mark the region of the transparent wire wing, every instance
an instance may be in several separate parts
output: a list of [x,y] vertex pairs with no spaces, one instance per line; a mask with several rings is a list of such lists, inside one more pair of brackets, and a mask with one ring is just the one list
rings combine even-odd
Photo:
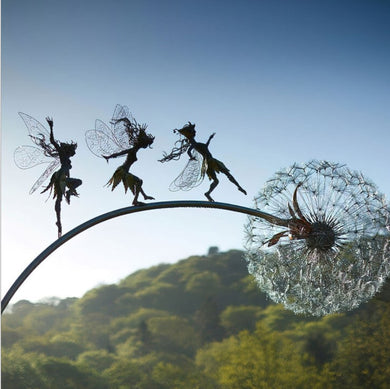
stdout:
[[112,120],[114,121],[127,117],[127,118],[131,118],[131,114],[128,107],[127,106],[123,106],[119,104],[117,104],[114,110],[113,117],[112,115]]
[[[117,104],[114,111],[111,121],[112,127],[112,136],[122,149],[126,149],[132,146],[130,140],[132,137],[129,131],[131,127],[136,129],[137,123],[135,119],[130,112],[128,107]],[[124,121],[120,119],[128,119]]]
[[184,191],[188,191],[200,185],[204,178],[204,174],[202,173],[202,169],[203,157],[197,152],[194,149],[192,153],[195,158],[189,160],[186,165],[182,171],[170,185],[169,188],[170,191],[177,191],[181,190]]
[[95,155],[99,157],[107,156],[116,153],[125,149],[114,137],[112,131],[105,123],[100,120],[96,120],[94,130],[90,130],[86,132],[85,137],[86,143],[90,151]]
[[44,139],[49,140],[50,136],[50,135],[47,129],[41,123],[31,116],[21,112],[19,112],[19,114],[24,122],[28,130],[30,136],[33,142],[39,146],[41,144],[37,143],[37,139],[42,139],[42,134],[44,138]]
[[55,161],[54,159],[34,184],[30,190],[30,194],[34,193],[37,189],[41,187],[43,184],[52,174],[57,168],[60,164],[60,161],[56,159]]
[[34,193],[47,179],[56,169],[60,165],[60,161],[58,153],[54,146],[50,142],[50,134],[46,128],[38,121],[29,115],[20,112],[19,114],[27,127],[31,141],[39,147],[31,146],[26,146],[26,145],[17,147],[14,152],[14,161],[17,166],[22,169],[28,169],[41,164],[49,163],[49,165],[36,181],[30,190],[30,194]]
[[43,163],[50,163],[52,160],[52,158],[45,155],[42,149],[34,146],[29,146],[25,145],[23,146],[19,146],[15,149],[14,154],[14,161],[17,166],[22,169],[28,169]]

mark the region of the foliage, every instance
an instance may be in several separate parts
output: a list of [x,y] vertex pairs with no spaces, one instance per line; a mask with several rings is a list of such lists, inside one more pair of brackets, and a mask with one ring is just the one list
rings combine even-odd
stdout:
[[312,368],[304,367],[300,351],[295,346],[293,342],[286,336],[279,332],[269,330],[263,325],[259,324],[254,332],[243,331],[237,335],[224,340],[220,343],[213,343],[198,353],[197,358],[198,365],[225,388],[234,389],[259,388],[271,388],[275,387],[286,388],[290,387],[309,388],[313,387],[318,380]]
[[228,334],[236,334],[241,331],[246,330],[254,331],[256,323],[259,319],[263,309],[257,306],[243,306],[228,306],[220,315],[221,319],[221,323],[223,327],[224,327]]
[[343,387],[356,388],[360,387],[373,388],[388,388],[390,384],[390,303],[375,302],[369,311],[365,311],[359,314],[357,320],[354,321],[348,329],[347,336],[340,346],[339,350],[331,366],[337,381],[337,387]]
[[390,305],[389,282],[384,285],[383,292],[359,309],[347,314],[335,314],[323,317],[299,316],[268,300],[248,274],[242,252],[234,250],[225,253],[209,252],[207,256],[194,256],[172,265],[163,264],[136,272],[115,285],[104,285],[90,291],[81,299],[49,300],[45,302],[33,303],[24,300],[13,305],[11,310],[2,316],[2,384],[6,389],[21,388],[134,388],[138,389],[171,388],[311,388],[387,388],[390,381]]

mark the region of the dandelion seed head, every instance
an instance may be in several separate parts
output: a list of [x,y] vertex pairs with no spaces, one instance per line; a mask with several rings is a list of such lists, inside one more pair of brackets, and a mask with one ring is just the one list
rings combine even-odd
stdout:
[[261,218],[249,217],[246,227],[246,257],[249,272],[254,276],[260,288],[267,293],[272,300],[295,312],[321,316],[326,314],[354,309],[377,293],[390,273],[390,209],[383,195],[379,193],[377,187],[360,173],[349,169],[344,165],[322,161],[312,161],[302,165],[295,164],[288,168],[277,172],[266,184],[264,188],[255,199],[255,208],[281,218],[290,219],[291,213],[288,208],[298,184],[297,201],[301,212],[311,226],[311,233],[304,239],[289,239],[284,236],[273,247],[268,247],[266,243],[277,234],[283,233],[287,227],[275,225]]

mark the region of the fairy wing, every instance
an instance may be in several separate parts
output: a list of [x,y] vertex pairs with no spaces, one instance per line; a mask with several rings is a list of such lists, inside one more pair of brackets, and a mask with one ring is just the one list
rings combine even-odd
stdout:
[[99,157],[103,157],[103,155],[110,155],[116,153],[125,149],[115,138],[111,130],[105,123],[98,119],[97,119],[95,123],[95,129],[87,131],[85,135],[85,139],[88,147],[93,154]]
[[43,163],[48,163],[52,161],[52,158],[46,156],[41,148],[33,146],[28,146],[19,146],[15,149],[14,154],[14,161],[17,166],[22,169],[28,169]]
[[30,194],[34,193],[46,180],[60,164],[59,156],[53,145],[50,144],[50,134],[46,128],[41,123],[31,116],[21,112],[18,112],[27,127],[31,141],[40,147],[30,146],[20,146],[15,149],[14,156],[15,164],[22,169],[27,169],[45,163],[49,163],[49,165],[34,184],[30,191]]
[[123,118],[126,117],[130,118],[131,116],[129,109],[127,106],[124,106],[117,104],[114,110],[113,117],[112,115],[112,120],[115,121]]
[[134,118],[131,114],[128,107],[117,104],[114,111],[111,121],[112,127],[112,134],[116,142],[124,149],[131,147],[129,133],[128,125],[123,121],[118,121],[121,119],[127,118],[132,125],[137,124]]
[[123,149],[127,149],[131,147],[129,132],[129,129],[125,122],[121,121],[113,125],[112,129],[113,139],[114,137],[116,143]]
[[45,155],[42,149],[34,146],[20,146],[15,149],[14,155],[14,159],[15,163],[19,168],[24,169],[28,169],[43,163],[50,163],[49,165],[34,184],[30,191],[31,195],[39,187],[40,187],[56,168],[60,165],[60,161],[58,157],[53,157],[51,158]]
[[21,112],[19,112],[19,114],[24,122],[28,130],[31,139],[36,145],[40,146],[39,140],[49,141],[50,137],[50,135],[48,131],[41,123],[31,116]]
[[169,189],[171,191],[177,191],[179,190],[188,191],[200,185],[204,178],[204,173],[203,175],[202,170],[203,156],[194,150],[192,152],[194,159],[190,159],[182,171],[176,179],[170,184]]
[[31,194],[35,192],[38,188],[42,186],[42,184],[46,181],[48,177],[52,175],[52,174],[57,168],[60,164],[60,163],[59,159],[54,159],[49,165],[34,184],[30,190],[29,194]]

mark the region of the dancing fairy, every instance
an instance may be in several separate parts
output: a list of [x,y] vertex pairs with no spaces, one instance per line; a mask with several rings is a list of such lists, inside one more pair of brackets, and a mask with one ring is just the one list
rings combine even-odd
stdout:
[[122,156],[126,156],[125,162],[117,168],[112,177],[106,185],[111,186],[113,191],[120,182],[124,184],[125,194],[129,188],[134,196],[132,205],[143,205],[138,199],[140,193],[145,200],[154,200],[154,198],[145,194],[144,190],[142,189],[143,181],[138,177],[129,172],[130,168],[137,160],[137,153],[140,149],[150,147],[154,141],[154,136],[146,132],[147,125],[138,123],[130,113],[126,106],[117,105],[110,123],[110,127],[100,120],[96,120],[95,125],[95,129],[87,131],[85,136],[87,145],[93,154],[99,157],[105,158],[107,162],[112,158],[116,158]]
[[[31,116],[23,113],[19,113],[25,124],[29,132],[29,136],[33,143],[38,146],[19,146],[14,153],[14,159],[17,166],[22,169],[30,168],[43,163],[49,163],[49,165],[34,184],[30,191],[30,194],[34,193],[48,178],[51,175],[50,183],[43,189],[41,193],[48,191],[53,192],[53,197],[55,200],[55,210],[57,219],[56,223],[58,230],[58,237],[62,236],[61,211],[61,204],[63,197],[69,205],[71,196],[78,196],[76,189],[82,184],[82,180],[70,177],[70,171],[72,167],[70,158],[76,154],[77,142],[65,143],[57,141],[54,137],[53,128],[53,119],[47,117],[46,120],[50,128],[50,132],[39,122]],[[59,165],[59,170],[55,171]]]
[[182,128],[173,130],[174,132],[184,136],[175,142],[175,146],[169,154],[164,153],[163,158],[158,161],[163,162],[180,159],[181,155],[186,152],[190,158],[186,166],[177,178],[171,183],[170,188],[171,191],[183,190],[186,191],[198,186],[203,180],[206,173],[211,182],[209,190],[204,194],[209,201],[214,201],[210,193],[215,189],[219,182],[217,177],[217,173],[224,173],[232,183],[237,186],[238,190],[246,195],[246,192],[238,183],[224,163],[214,158],[208,149],[211,139],[215,136],[215,132],[211,135],[206,143],[200,143],[195,140],[196,131],[195,124],[189,122]]

